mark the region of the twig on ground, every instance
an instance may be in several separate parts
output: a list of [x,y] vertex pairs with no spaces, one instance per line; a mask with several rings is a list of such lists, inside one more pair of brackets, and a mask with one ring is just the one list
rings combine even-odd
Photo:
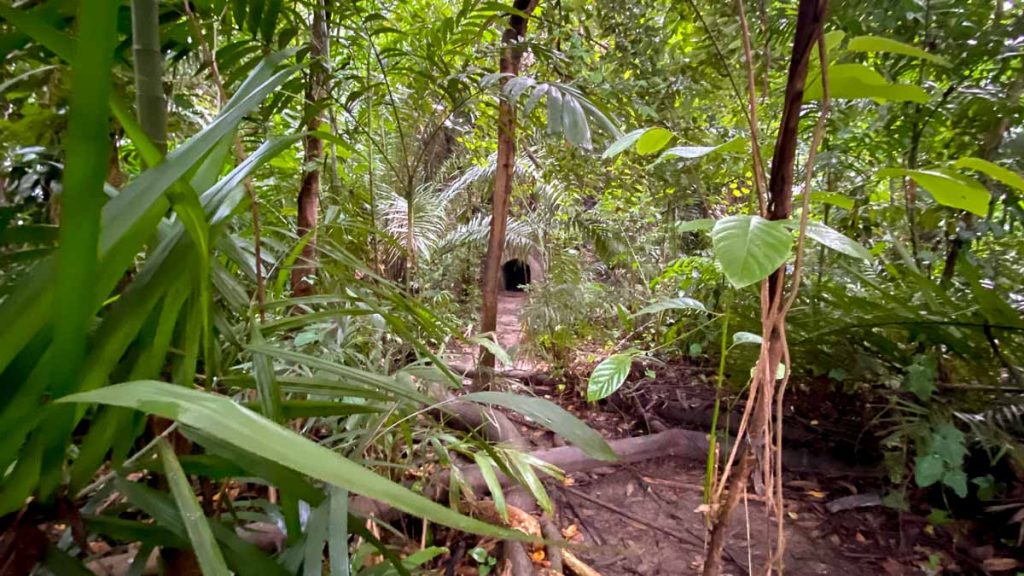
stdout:
[[674,538],[680,542],[703,547],[703,542],[691,536],[681,534],[645,520],[627,511],[604,502],[587,494],[571,488],[561,488],[566,492],[594,504],[613,512],[650,529]]
[[565,564],[571,571],[579,576],[601,576],[601,574],[583,562],[571,552],[567,550],[563,550],[563,557]]

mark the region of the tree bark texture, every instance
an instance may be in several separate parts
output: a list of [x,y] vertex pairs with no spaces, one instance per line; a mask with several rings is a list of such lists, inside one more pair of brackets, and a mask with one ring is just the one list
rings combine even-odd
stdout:
[[[508,213],[514,173],[516,151],[515,147],[516,113],[513,103],[499,96],[498,131],[498,145],[488,246],[484,262],[482,284],[482,307],[479,333],[487,333],[496,331],[500,267],[505,243]],[[502,36],[502,49],[499,61],[499,71],[502,75],[499,84],[502,90],[509,78],[518,74],[523,52],[515,43],[526,36],[528,20],[521,15],[515,14],[509,16],[508,25]],[[495,356],[485,348],[481,348],[480,375],[478,382],[481,387],[489,387],[495,364]],[[514,0],[512,8],[528,16],[536,6],[539,0]]]
[[306,129],[309,133],[304,138],[304,160],[302,181],[297,201],[297,230],[300,241],[306,241],[291,272],[292,295],[296,297],[311,295],[314,290],[313,279],[318,272],[316,231],[318,220],[321,183],[321,165],[323,158],[323,141],[312,133],[320,128],[323,121],[322,103],[326,96],[328,75],[329,39],[325,0],[318,0],[314,9],[309,52],[310,65],[309,80],[305,90]]

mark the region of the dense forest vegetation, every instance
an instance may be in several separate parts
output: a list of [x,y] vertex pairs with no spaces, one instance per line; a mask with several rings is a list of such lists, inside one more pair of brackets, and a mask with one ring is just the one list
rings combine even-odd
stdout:
[[636,0],[628,3],[566,0],[0,0],[0,574],[480,575],[495,574],[1022,574],[1024,552],[1024,7],[1017,0]]

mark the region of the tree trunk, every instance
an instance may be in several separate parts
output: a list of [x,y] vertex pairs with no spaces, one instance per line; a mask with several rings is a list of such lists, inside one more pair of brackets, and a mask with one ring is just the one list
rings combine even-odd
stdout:
[[297,297],[311,295],[314,289],[313,280],[317,272],[317,254],[316,231],[318,223],[321,171],[320,165],[323,158],[323,141],[311,132],[318,130],[323,121],[323,113],[320,107],[326,95],[329,40],[325,0],[318,0],[314,9],[310,43],[310,74],[305,93],[306,105],[306,128],[309,133],[304,138],[304,164],[302,182],[297,202],[297,230],[300,240],[306,242],[291,273],[292,295]]
[[[755,450],[763,450],[773,440],[765,434],[775,396],[775,368],[784,358],[786,345],[780,323],[785,320],[774,321],[784,312],[783,285],[785,281],[785,264],[767,279],[762,295],[762,319],[773,319],[763,327],[767,351],[762,351],[750,391],[753,407],[744,441],[739,446],[737,469],[727,478],[728,488],[713,518],[713,523],[703,572],[704,576],[718,576],[722,570],[722,555],[732,512],[745,492],[755,459]],[[792,212],[792,192],[801,107],[810,57],[823,31],[827,0],[800,0],[782,113],[768,184],[767,217],[772,220],[787,220]],[[762,465],[771,466],[766,460]]]
[[[480,334],[496,331],[500,268],[506,236],[506,229],[515,163],[515,146],[516,112],[512,103],[499,96],[497,165],[495,174],[489,239],[484,265],[482,283],[482,307],[480,325]],[[509,15],[508,25],[502,36],[503,47],[499,58],[500,86],[504,87],[510,76],[518,75],[523,51],[513,44],[526,36],[528,20],[519,14]],[[481,351],[481,366],[478,385],[483,388],[489,387],[495,364],[495,356],[482,346]],[[528,16],[536,7],[538,0],[514,0],[512,8]]]
[[163,68],[163,56],[161,51],[159,33],[159,0],[132,0],[131,7],[136,98],[136,114],[142,129],[162,153],[167,151],[167,109],[162,80]]

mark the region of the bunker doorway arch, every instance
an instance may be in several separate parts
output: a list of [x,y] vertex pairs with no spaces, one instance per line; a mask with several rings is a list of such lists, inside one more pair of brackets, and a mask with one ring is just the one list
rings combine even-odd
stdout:
[[502,278],[502,288],[507,291],[520,292],[523,290],[523,286],[531,284],[531,268],[530,264],[519,259],[511,259],[504,263],[501,270]]

